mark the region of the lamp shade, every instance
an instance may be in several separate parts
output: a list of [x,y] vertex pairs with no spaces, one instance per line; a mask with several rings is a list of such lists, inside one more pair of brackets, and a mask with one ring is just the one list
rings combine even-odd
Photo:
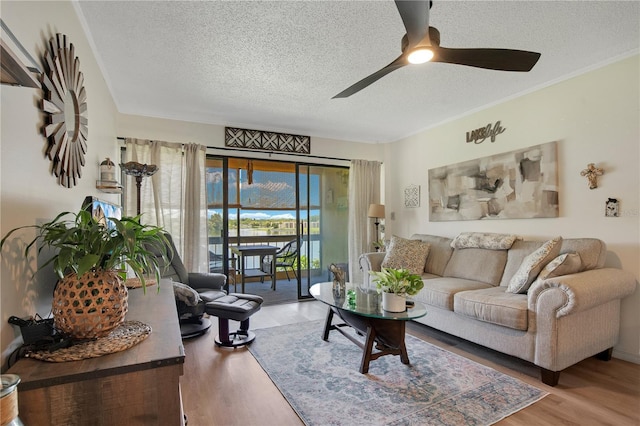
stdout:
[[370,204],[368,211],[368,217],[373,218],[384,218],[385,216],[385,206],[381,204]]

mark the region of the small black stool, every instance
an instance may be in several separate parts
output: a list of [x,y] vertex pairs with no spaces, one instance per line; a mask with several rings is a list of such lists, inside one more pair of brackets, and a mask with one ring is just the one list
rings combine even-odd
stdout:
[[[260,309],[263,302],[263,298],[259,296],[247,294],[231,293],[205,304],[205,312],[210,315],[218,317],[219,333],[215,340],[216,345],[227,347],[235,347],[250,344],[255,338],[255,334],[249,330],[249,317]],[[229,333],[229,320],[240,321],[240,327],[236,332]]]

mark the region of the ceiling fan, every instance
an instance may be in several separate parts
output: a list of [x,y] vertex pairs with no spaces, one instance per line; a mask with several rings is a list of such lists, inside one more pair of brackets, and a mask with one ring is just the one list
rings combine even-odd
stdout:
[[407,65],[424,63],[428,61],[455,64],[495,70],[527,72],[531,70],[540,57],[540,53],[520,50],[488,48],[446,48],[440,46],[440,32],[435,28],[429,26],[429,10],[432,5],[432,1],[426,0],[395,0],[395,3],[404,24],[406,32],[401,41],[402,54],[388,65],[363,79],[336,95],[332,98],[343,98],[348,97],[363,89],[389,73]]

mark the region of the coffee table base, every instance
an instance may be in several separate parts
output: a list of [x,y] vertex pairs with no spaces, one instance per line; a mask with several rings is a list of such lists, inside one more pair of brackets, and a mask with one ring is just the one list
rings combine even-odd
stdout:
[[[386,355],[400,355],[401,362],[406,365],[410,364],[405,344],[405,321],[367,317],[355,314],[348,311],[333,307],[329,307],[322,339],[328,341],[330,330],[337,330],[347,338],[361,348],[363,352],[359,372],[365,375],[368,371],[370,361]],[[352,334],[342,329],[346,327],[351,327],[364,337],[364,343]],[[343,324],[332,324],[334,314],[338,315],[344,322]],[[376,351],[374,353],[374,342]]]

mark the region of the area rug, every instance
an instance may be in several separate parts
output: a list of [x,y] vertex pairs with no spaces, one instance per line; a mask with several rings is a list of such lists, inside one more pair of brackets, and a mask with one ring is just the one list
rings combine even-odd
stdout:
[[306,425],[490,425],[540,400],[546,393],[521,381],[411,336],[406,335],[406,344],[411,365],[402,364],[398,356],[385,356],[371,362],[368,374],[358,373],[361,357],[361,349],[337,332],[332,331],[328,342],[321,340],[324,321],[313,321],[284,326],[254,330],[257,339],[248,347],[250,351]]

